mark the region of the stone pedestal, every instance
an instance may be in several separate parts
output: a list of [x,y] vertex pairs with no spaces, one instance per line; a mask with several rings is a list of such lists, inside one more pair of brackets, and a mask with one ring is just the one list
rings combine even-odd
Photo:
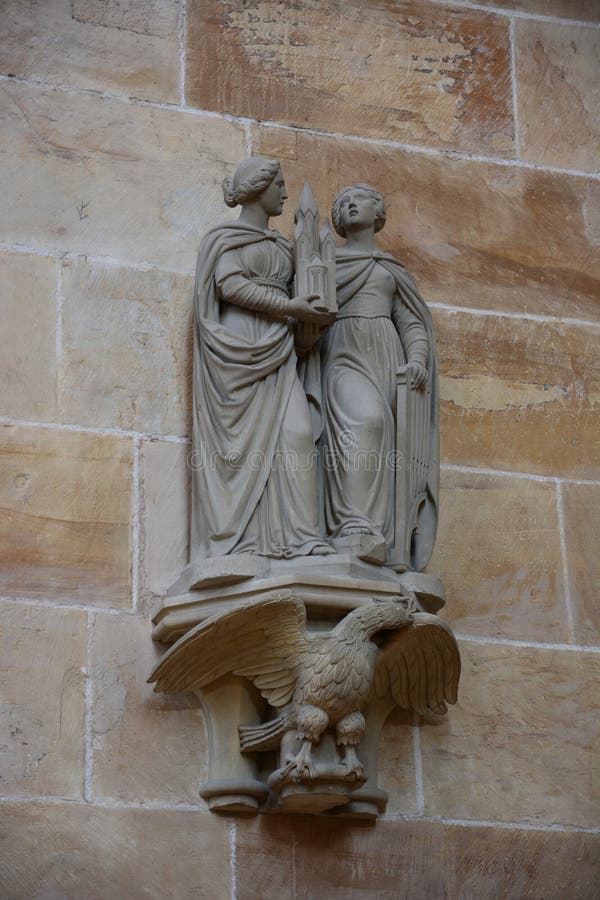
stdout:
[[[269,754],[274,763],[269,770],[264,753],[241,753],[238,727],[261,724],[269,714],[266,702],[248,679],[228,674],[197,691],[206,716],[210,757],[209,778],[199,791],[212,810],[223,813],[290,812],[335,815],[370,821],[386,809],[387,795],[377,784],[377,753],[382,726],[394,706],[392,699],[374,700],[363,709],[367,728],[356,752],[364,767],[364,776],[349,775],[336,745],[334,729],[328,728],[312,751],[313,772],[295,779],[285,774],[286,762],[301,746],[292,728],[282,736],[278,752]],[[153,638],[171,645],[209,619],[222,616],[241,607],[256,605],[287,592],[302,601],[306,609],[308,633],[326,634],[352,611],[378,600],[394,599],[401,595],[411,594],[417,611],[436,613],[444,604],[443,584],[435,576],[411,572],[398,573],[375,561],[377,548],[355,539],[345,548],[340,546],[336,555],[284,561],[245,556],[211,559],[205,567],[189,566],[159,607],[153,619]]]
[[[188,567],[169,592],[153,617],[153,640],[171,644],[196,625],[212,616],[230,611],[243,603],[255,602],[286,589],[292,590],[306,604],[309,627],[320,629],[334,624],[358,606],[370,602],[373,597],[386,598],[408,591],[414,594],[418,608],[426,612],[437,613],[445,603],[443,583],[437,576],[413,572],[397,573],[385,566],[369,563],[349,551],[326,557],[306,557],[290,560],[273,560],[246,555],[213,559],[206,570],[200,567]],[[179,590],[186,582],[193,582],[196,587]],[[240,561],[232,567],[231,559]]]

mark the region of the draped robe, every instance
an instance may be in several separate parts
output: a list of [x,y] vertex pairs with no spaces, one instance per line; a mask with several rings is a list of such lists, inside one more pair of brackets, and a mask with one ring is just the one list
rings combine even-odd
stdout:
[[200,247],[196,272],[194,337],[192,495],[190,562],[237,552],[253,552],[276,557],[304,555],[326,545],[318,533],[316,475],[314,461],[314,439],[308,403],[298,377],[293,332],[289,321],[279,318],[289,296],[287,285],[292,275],[291,245],[279,233],[234,222],[216,227],[207,233]]
[[[394,544],[395,510],[396,372],[406,362],[419,362],[427,367],[431,396],[426,425],[430,429],[427,490],[422,525],[415,534],[415,557],[422,569],[431,555],[436,533],[439,483],[437,358],[431,315],[414,282],[403,266],[389,254],[376,251],[372,253],[338,253],[336,259],[338,318],[323,341],[322,360],[324,429],[321,449],[324,469],[324,499],[326,532],[333,537],[342,537],[351,529],[362,529],[384,538],[389,550]],[[376,295],[378,283],[383,285],[385,277],[391,294],[389,312],[384,311],[385,304]],[[354,298],[358,298],[358,316],[352,312]],[[368,309],[369,291],[374,310]]]

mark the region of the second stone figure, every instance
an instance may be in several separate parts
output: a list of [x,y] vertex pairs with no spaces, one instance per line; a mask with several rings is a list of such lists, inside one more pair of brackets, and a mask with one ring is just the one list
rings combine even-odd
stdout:
[[337,320],[323,340],[322,361],[324,434],[322,440],[326,529],[338,546],[353,535],[370,535],[380,559],[400,571],[424,568],[431,555],[436,535],[438,482],[437,364],[431,315],[410,275],[398,260],[377,248],[374,235],[385,225],[386,217],[383,195],[365,183],[343,189],[333,201],[332,216],[335,229],[347,241],[336,253]]

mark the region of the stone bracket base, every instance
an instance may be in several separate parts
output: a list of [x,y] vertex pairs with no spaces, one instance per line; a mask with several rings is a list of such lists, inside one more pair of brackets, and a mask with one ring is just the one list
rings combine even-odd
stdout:
[[[183,638],[160,665],[174,666],[176,690],[180,690],[186,665],[193,674],[215,649],[213,634],[220,634],[225,652],[237,652],[227,636],[230,621],[245,622],[236,639],[243,648],[248,626],[259,653],[281,605],[303,603],[306,611],[305,635],[325,635],[355,610],[362,610],[352,621],[369,620],[381,600],[388,616],[401,608],[404,616],[395,627],[405,628],[406,616],[429,612],[421,621],[431,627],[432,614],[444,604],[443,584],[434,576],[411,572],[400,573],[345,552],[335,556],[282,562],[252,558],[213,560],[204,571],[189,566],[179,583],[187,585],[187,593],[166,598],[154,619],[154,638],[170,643]],[[209,779],[199,792],[213,811],[226,814],[301,813],[373,821],[385,810],[388,795],[377,784],[377,752],[382,728],[395,703],[388,697],[367,702],[368,685],[357,709],[365,718],[365,730],[354,754],[336,745],[335,718],[317,742],[304,742],[304,750],[293,726],[276,738],[276,749],[261,749],[270,745],[267,739],[258,751],[241,753],[239,727],[260,725],[274,717],[264,698],[249,680],[232,674],[218,678],[201,689],[195,688],[205,714],[209,752]],[[252,624],[260,615],[266,616],[263,632]],[[204,635],[212,635],[201,651],[196,642],[208,639]],[[217,648],[213,659],[221,659]],[[224,616],[222,625],[213,624]],[[240,609],[239,616],[228,615]]]
[[200,790],[200,796],[205,800],[212,811],[230,814],[254,814],[265,804],[269,797],[269,789],[263,782],[257,779],[245,778],[224,778],[207,782]]

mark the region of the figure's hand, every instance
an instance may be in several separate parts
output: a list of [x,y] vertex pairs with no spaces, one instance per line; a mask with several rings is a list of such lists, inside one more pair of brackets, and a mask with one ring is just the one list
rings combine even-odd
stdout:
[[294,317],[301,322],[318,324],[324,326],[330,325],[333,320],[332,314],[326,311],[320,311],[311,306],[312,301],[320,299],[320,294],[309,294],[291,298],[285,313]]
[[426,367],[419,363],[413,362],[407,365],[406,370],[407,375],[410,377],[412,387],[417,389],[422,387],[426,383],[428,375]]

